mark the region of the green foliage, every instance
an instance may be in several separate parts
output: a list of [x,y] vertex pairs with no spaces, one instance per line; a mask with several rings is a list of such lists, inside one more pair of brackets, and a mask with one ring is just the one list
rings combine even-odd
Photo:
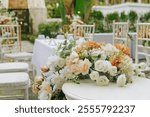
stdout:
[[112,32],[112,29],[113,21],[119,21],[119,14],[116,12],[112,12],[114,13],[110,13],[106,15],[105,20],[106,25],[107,29],[106,28],[107,32]]
[[31,41],[29,42],[34,43],[36,38],[37,38],[37,35],[29,34],[22,34],[21,39],[24,40]]
[[144,16],[147,22],[148,21],[150,20],[150,12],[149,12],[144,15]]
[[129,30],[132,32],[136,32],[136,22],[138,18],[138,16],[136,12],[134,11],[130,11],[128,15],[129,21],[130,21],[130,25]]
[[145,14],[140,18],[141,23],[142,22],[149,22],[150,20],[150,12],[149,12]]
[[87,21],[90,15],[93,4],[94,6],[97,2],[97,0],[76,0],[75,9],[75,14],[77,14],[81,17],[84,22],[88,22]]
[[59,7],[58,7],[60,11],[62,22],[63,20],[63,24],[66,24],[67,22],[66,13],[66,9],[64,4],[64,0],[59,0],[58,3],[59,3]]
[[96,20],[103,20],[104,18],[104,16],[102,12],[100,11],[92,11],[92,17]]
[[120,15],[120,21],[125,22],[128,20],[128,15],[125,14],[125,12],[121,12]]
[[143,46],[149,46],[150,48],[150,41],[143,40],[145,41],[142,42]]
[[138,18],[138,16],[136,12],[134,11],[130,11],[128,15],[128,17],[131,22],[135,22]]
[[59,22],[50,22],[48,23],[44,23],[40,24],[38,28],[39,28],[39,34],[44,34],[45,36],[49,36],[51,38],[55,38],[59,32],[61,27],[61,23]]
[[119,14],[116,12],[112,13],[110,13],[106,15],[106,21],[111,22],[115,21],[113,20],[118,21],[119,19]]
[[89,24],[91,24],[95,23],[95,32],[97,33],[102,32],[106,32],[104,30],[103,19],[104,21],[104,16],[102,12],[100,11],[92,11],[91,15],[89,21],[90,19]]
[[48,4],[47,7],[48,17],[51,18],[61,18],[61,15],[59,9],[56,4]]
[[77,14],[83,19],[84,19],[85,7],[84,3],[85,5],[85,0],[76,0],[75,14]]
[[47,8],[48,18],[61,18],[60,12],[58,6],[58,0],[45,0],[46,6]]
[[60,44],[58,48],[59,55],[61,58],[65,58],[71,54],[71,51],[73,47],[74,47],[76,43],[75,44],[75,40],[71,40],[69,41],[65,40],[64,43]]

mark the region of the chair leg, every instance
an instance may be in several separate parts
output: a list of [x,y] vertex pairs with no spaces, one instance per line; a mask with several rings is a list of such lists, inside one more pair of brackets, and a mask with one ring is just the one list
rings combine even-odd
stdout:
[[29,90],[28,85],[25,89],[25,97],[24,95],[25,99],[25,100],[29,100]]
[[32,74],[33,80],[36,75],[36,70],[35,66],[31,64],[32,66]]

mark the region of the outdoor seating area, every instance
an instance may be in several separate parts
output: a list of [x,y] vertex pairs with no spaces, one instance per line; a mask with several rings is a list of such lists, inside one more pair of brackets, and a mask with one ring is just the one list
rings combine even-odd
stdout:
[[[138,0],[135,1],[121,0],[115,3],[110,0],[103,1],[97,0],[62,0],[18,0],[0,0],[0,99],[19,100],[99,100],[149,100],[150,76],[150,1]],[[136,11],[137,4],[141,4],[143,9],[144,4],[146,7],[143,14],[138,10]],[[124,10],[124,6],[129,5],[135,5],[135,9],[125,8]],[[115,12],[115,8],[119,9],[124,11]],[[109,10],[104,10],[106,6]],[[102,92],[99,94],[96,92]]]

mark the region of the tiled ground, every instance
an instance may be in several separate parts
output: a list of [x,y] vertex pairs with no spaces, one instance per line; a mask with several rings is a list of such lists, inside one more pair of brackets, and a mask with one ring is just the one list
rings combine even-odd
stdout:
[[[33,44],[28,41],[22,41],[22,51],[29,52],[33,52]],[[33,94],[31,88],[29,88],[29,98],[30,100],[34,100],[37,99],[37,95]],[[32,75],[32,72],[30,72],[30,75],[31,83],[33,79],[34,79]]]

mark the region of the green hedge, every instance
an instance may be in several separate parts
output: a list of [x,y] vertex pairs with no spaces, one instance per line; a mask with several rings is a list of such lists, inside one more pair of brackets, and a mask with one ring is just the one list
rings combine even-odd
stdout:
[[150,22],[150,12],[147,13],[141,16],[140,21],[143,22]]
[[31,41],[29,42],[34,43],[36,38],[37,38],[37,35],[29,34],[22,34],[21,39],[24,40]]
[[126,22],[128,20],[128,16],[129,15],[125,14],[125,12],[121,12],[120,15],[120,16],[119,20],[123,22]]
[[40,24],[38,28],[39,30],[38,34],[44,34],[45,36],[49,36],[51,38],[55,38],[57,35],[58,34],[60,33],[61,23],[59,22],[52,22],[48,23],[44,23]]

